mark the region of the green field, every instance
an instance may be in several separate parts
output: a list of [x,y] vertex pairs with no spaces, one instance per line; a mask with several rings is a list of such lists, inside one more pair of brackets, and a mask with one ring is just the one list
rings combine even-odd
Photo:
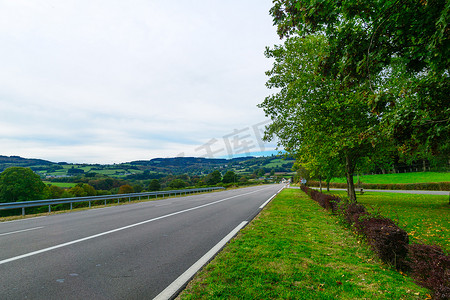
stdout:
[[[363,183],[393,184],[402,183],[418,183],[441,182],[450,182],[450,172],[412,172],[410,173],[382,174],[368,175],[360,175],[359,180]],[[346,182],[346,178],[333,178],[331,182],[342,183]],[[356,183],[358,180],[358,176],[354,176],[354,182]]]
[[[450,252],[450,208],[448,195],[433,195],[411,194],[376,192],[366,192],[362,195],[357,195],[359,203],[363,204],[370,211],[379,211],[382,215],[390,218],[395,221],[398,221],[398,225],[406,231],[407,231],[411,242],[430,244],[436,244],[440,246],[448,253]],[[333,191],[329,193],[342,197],[346,195],[346,191]]]
[[336,217],[327,212],[300,190],[288,189],[279,194],[261,213],[256,219],[239,233],[210,264],[197,274],[179,298],[184,299],[426,299],[428,291],[413,283],[411,279],[380,263],[368,246],[358,240],[351,232],[340,225]]
[[270,168],[280,167],[284,164],[288,163],[292,163],[295,161],[291,160],[279,159],[273,159],[275,160],[271,160],[270,163],[267,164],[263,167]]
[[78,183],[72,183],[60,182],[56,182],[44,181],[43,180],[44,184],[48,185],[48,184],[63,188],[70,188],[76,185]]

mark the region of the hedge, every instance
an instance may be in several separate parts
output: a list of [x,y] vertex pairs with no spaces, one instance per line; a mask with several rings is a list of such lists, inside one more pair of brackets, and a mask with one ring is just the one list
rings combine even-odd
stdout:
[[301,189],[320,205],[326,209],[331,210],[341,216],[342,220],[349,225],[353,226],[358,233],[365,237],[368,243],[381,260],[399,269],[408,272],[415,281],[420,285],[430,289],[433,293],[433,299],[450,299],[450,259],[440,247],[436,246],[417,244],[409,244],[409,238],[407,232],[402,229],[390,219],[377,214],[369,213],[364,206],[355,202],[340,199],[339,197],[325,194],[303,185]]

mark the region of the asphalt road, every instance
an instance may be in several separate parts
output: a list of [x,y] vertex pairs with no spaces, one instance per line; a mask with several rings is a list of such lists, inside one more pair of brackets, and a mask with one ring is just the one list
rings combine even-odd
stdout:
[[241,189],[125,205],[109,207],[9,222],[0,223],[0,299],[152,299],[169,285],[242,222],[249,221],[260,211],[263,204],[281,189],[283,185],[267,185]]

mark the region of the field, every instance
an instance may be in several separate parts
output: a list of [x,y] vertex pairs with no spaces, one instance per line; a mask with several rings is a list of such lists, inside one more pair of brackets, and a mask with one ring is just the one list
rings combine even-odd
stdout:
[[[385,184],[408,183],[418,183],[441,182],[450,182],[450,172],[412,172],[410,173],[382,174],[368,175],[360,175],[359,180],[363,183],[374,183]],[[346,178],[333,178],[331,182],[344,183],[346,182]],[[358,180],[358,176],[354,176],[354,182],[356,183]]]
[[[379,212],[384,216],[388,217],[395,221],[398,221],[398,225],[406,231],[409,235],[411,242],[430,244],[436,244],[440,246],[449,253],[450,251],[450,208],[448,195],[424,195],[376,192],[366,192],[362,195],[357,195],[358,201],[371,211]],[[331,194],[335,194],[341,197],[346,197],[346,191],[332,191]]]
[[339,225],[337,218],[323,209],[300,190],[288,189],[279,194],[254,221],[241,231],[210,264],[197,274],[179,298],[184,299],[426,299],[428,291],[414,284],[411,279],[380,263],[366,245],[362,243],[348,230]]
[[271,162],[267,164],[263,167],[268,168],[273,168],[282,166],[282,165],[290,162],[291,163],[295,162],[292,160],[278,159],[274,159],[270,161]]
[[70,188],[76,185],[76,183],[57,182],[55,182],[43,181],[45,185],[50,184],[58,187],[65,188]]

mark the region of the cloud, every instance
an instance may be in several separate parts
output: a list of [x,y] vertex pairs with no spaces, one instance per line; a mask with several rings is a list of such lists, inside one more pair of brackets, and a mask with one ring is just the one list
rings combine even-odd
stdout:
[[107,163],[171,156],[184,152],[189,155],[201,154],[196,149],[212,139],[222,140],[236,129],[242,130],[266,120],[262,111],[255,106],[271,93],[264,86],[266,79],[264,72],[270,68],[270,61],[263,57],[264,47],[278,42],[268,11],[271,5],[271,0],[231,1],[206,0],[198,1],[73,1],[3,1],[0,13],[0,120],[0,138],[3,155],[17,155],[42,158],[57,161]]

